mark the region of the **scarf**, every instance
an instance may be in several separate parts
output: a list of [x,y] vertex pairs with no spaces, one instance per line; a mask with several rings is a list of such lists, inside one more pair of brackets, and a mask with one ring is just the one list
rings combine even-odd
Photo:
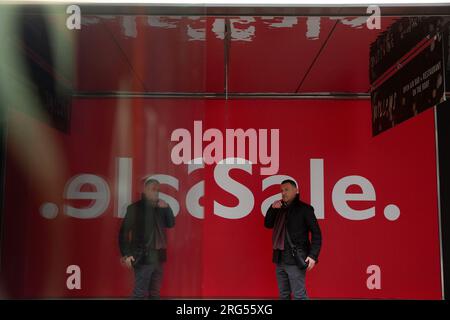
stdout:
[[161,213],[160,209],[157,205],[157,202],[154,202],[147,199],[146,198],[144,194],[142,194],[142,198],[145,210],[150,209],[149,207],[154,210],[154,223],[155,227],[154,232],[154,248],[151,248],[157,250],[161,249],[165,249],[167,248],[167,244],[165,231],[161,224]]
[[275,219],[274,228],[272,236],[273,249],[278,250],[284,250],[284,246],[286,231],[286,222],[287,218],[288,208],[284,207],[286,208],[281,208],[277,215]]

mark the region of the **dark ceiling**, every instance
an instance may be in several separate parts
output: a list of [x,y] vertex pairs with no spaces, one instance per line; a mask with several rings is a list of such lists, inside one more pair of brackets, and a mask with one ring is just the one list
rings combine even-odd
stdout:
[[[396,17],[382,17],[380,29],[369,30],[366,24],[366,17],[297,17],[293,16],[277,17],[152,16],[144,15],[98,16],[92,15],[82,17],[82,29],[78,31],[76,68],[77,72],[77,92],[113,92],[117,91],[159,93],[224,93],[227,87],[229,93],[281,93],[285,94],[306,93],[369,93],[369,47],[379,34],[395,21]],[[226,38],[225,28],[231,30]]]

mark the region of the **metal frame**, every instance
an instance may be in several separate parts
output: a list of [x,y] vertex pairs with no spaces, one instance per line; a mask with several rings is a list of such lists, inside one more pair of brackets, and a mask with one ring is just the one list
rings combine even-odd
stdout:
[[5,205],[4,207],[5,201],[6,175],[7,149],[7,145],[8,123],[7,118],[8,114],[8,110],[4,109],[1,109],[1,105],[0,108],[0,144],[0,148],[2,148],[2,152],[0,162],[1,166],[0,167],[0,274],[3,268],[3,258],[2,260],[3,252],[3,248],[5,228],[4,225]]
[[436,166],[437,188],[437,192],[438,214],[438,219],[439,241],[440,258],[441,278],[441,282],[442,300],[446,299],[445,298],[444,271],[443,258],[442,238],[441,213],[441,203],[440,184],[440,180],[439,157],[439,146],[438,131],[437,110],[437,106],[434,106],[434,112],[435,134],[435,148]]
[[370,99],[370,94],[366,93],[300,93],[296,94],[288,93],[205,93],[173,92],[135,92],[113,91],[109,92],[103,91],[80,91],[73,94],[73,98],[77,98],[81,99],[88,98],[135,98],[158,99],[239,99],[345,99],[361,99],[363,100]]
[[[205,15],[214,16],[363,16],[367,15],[367,7],[372,3],[356,5],[343,5],[339,6],[333,5],[289,5],[291,6],[281,5],[260,6],[254,5],[215,5],[167,5],[126,3],[128,4],[78,4],[84,14],[101,15],[170,15],[201,16]],[[382,16],[406,16],[410,15],[415,16],[450,15],[450,6],[443,4],[407,4],[403,5],[397,4],[384,4],[380,6],[382,12]],[[22,4],[21,6],[31,13],[43,5],[29,4]],[[55,3],[52,8],[65,11],[67,4]],[[4,7],[13,6],[7,3]],[[75,0],[73,4],[77,4]]]

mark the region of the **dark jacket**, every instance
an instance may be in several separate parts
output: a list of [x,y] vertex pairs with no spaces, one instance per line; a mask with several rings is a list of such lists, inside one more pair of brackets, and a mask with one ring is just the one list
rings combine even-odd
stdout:
[[[313,258],[317,263],[321,247],[322,241],[321,231],[317,220],[314,213],[314,208],[310,205],[300,200],[298,195],[293,201],[289,207],[287,217],[287,229],[290,235],[293,244],[307,252],[308,256]],[[266,228],[273,228],[277,214],[279,213],[281,209],[274,209],[271,205],[266,214],[264,224]],[[279,263],[282,255],[282,250],[273,250],[273,263]],[[309,233],[311,233],[311,242],[309,239]],[[285,248],[288,246],[285,240]]]
[[[121,226],[119,233],[119,246],[122,257],[129,256],[133,256],[138,247],[148,246],[149,235],[145,233],[144,223],[146,206],[145,203],[146,199],[142,198],[142,199],[129,205],[127,208],[126,214]],[[172,228],[175,224],[175,218],[170,207],[164,208],[157,207],[153,209],[155,216],[154,215],[155,228],[161,228],[165,243],[165,228]],[[166,261],[166,249],[158,249],[159,261]]]

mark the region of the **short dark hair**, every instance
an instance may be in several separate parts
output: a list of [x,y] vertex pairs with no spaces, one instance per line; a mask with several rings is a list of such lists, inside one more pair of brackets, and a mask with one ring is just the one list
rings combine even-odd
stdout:
[[287,180],[283,180],[281,184],[285,184],[288,183],[295,187],[296,188],[297,188],[297,184],[291,179],[285,179]]
[[150,178],[146,179],[144,184],[146,188],[149,185],[154,183],[159,184],[159,181],[153,178]]

